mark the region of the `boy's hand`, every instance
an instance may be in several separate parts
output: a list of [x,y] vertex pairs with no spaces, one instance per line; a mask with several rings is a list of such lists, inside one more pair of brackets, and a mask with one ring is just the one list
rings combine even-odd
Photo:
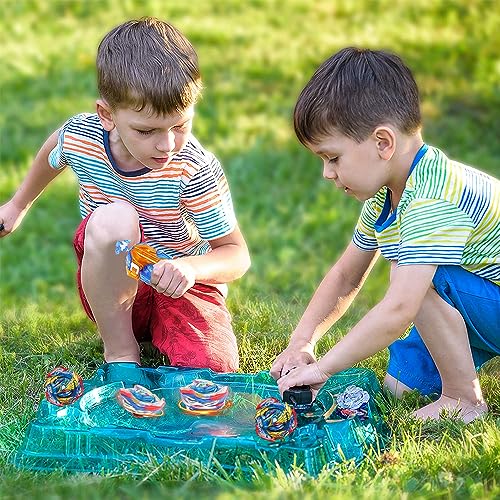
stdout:
[[28,210],[17,207],[11,199],[10,201],[0,207],[0,237],[6,236],[15,230],[19,226],[27,211]]
[[270,370],[271,376],[276,380],[287,373],[294,368],[312,364],[315,363],[316,359],[314,355],[313,343],[307,342],[304,345],[299,347],[295,344],[290,344],[275,360]]
[[284,391],[292,387],[304,385],[310,385],[311,387],[314,399],[319,390],[329,378],[330,374],[324,372],[316,361],[314,363],[292,369],[287,375],[285,375],[278,380],[278,387],[281,394],[282,395]]
[[183,259],[163,259],[154,265],[151,277],[151,286],[160,293],[171,297],[175,299],[184,295],[188,290],[194,286],[196,278],[196,273],[194,267]]

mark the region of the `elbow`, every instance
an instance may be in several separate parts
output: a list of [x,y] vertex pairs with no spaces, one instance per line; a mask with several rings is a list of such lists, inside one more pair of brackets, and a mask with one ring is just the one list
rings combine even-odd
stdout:
[[394,332],[395,338],[399,337],[404,330],[413,322],[416,316],[417,312],[411,301],[406,301],[402,299],[396,299],[393,298],[384,300],[380,304],[383,309],[382,313],[387,320],[388,334],[390,331]]
[[249,269],[251,265],[251,261],[249,253],[245,245],[245,247],[239,249],[237,253],[233,255],[231,259],[226,261],[226,269],[225,278],[223,283],[228,283],[239,279],[244,276]]
[[242,253],[241,259],[240,272],[238,278],[241,278],[250,269],[251,265],[251,260],[250,255],[247,249],[245,249]]

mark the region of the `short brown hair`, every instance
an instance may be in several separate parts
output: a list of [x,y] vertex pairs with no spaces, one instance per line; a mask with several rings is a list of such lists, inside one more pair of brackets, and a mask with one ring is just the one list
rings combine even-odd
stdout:
[[114,109],[121,107],[131,107],[138,110],[148,107],[157,114],[164,115],[183,111],[198,99],[202,87],[197,55],[191,43],[172,25],[152,17],[146,17],[141,19],[128,21],[116,27],[107,34],[100,43],[97,54],[98,89],[101,96]]
[[341,50],[321,64],[300,94],[294,110],[294,126],[298,139],[305,145],[316,144],[327,134],[338,131],[360,143],[367,139],[376,127],[383,123],[391,123],[410,136],[421,128],[421,121],[418,87],[410,70],[398,56],[387,52],[349,47]]

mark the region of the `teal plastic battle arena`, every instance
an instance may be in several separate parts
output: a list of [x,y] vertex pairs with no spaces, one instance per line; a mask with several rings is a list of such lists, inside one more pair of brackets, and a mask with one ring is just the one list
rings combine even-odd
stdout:
[[[296,413],[296,423],[290,435],[275,441],[265,440],[256,433],[256,407],[263,399],[273,397],[281,400],[276,383],[267,372],[252,374],[218,374],[206,369],[186,369],[170,367],[145,368],[115,363],[100,367],[93,378],[83,382],[83,395],[70,404],[60,407],[44,398],[39,406],[35,420],[28,426],[24,441],[14,457],[14,464],[22,469],[50,471],[57,470],[93,473],[113,471],[139,472],[142,465],[152,460],[156,462],[191,459],[206,465],[214,460],[230,472],[238,462],[240,468],[248,464],[277,464],[286,471],[295,465],[314,477],[325,467],[346,460],[360,461],[369,447],[383,447],[385,428],[374,398],[380,389],[375,373],[366,369],[351,369],[331,377],[321,390],[312,406]],[[188,412],[181,402],[181,390],[198,379],[212,382],[223,388],[226,401],[217,415]],[[155,418],[141,418],[128,411],[117,395],[136,384],[149,389],[163,408],[157,411]],[[365,398],[355,403],[360,393]],[[349,410],[348,405],[362,409]],[[339,411],[342,405],[348,409]]]

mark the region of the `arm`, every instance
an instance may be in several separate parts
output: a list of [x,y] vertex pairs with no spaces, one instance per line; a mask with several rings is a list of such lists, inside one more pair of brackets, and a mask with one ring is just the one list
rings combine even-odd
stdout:
[[46,186],[61,173],[61,170],[56,170],[49,165],[48,158],[49,153],[56,146],[59,133],[58,129],[48,138],[39,151],[34,160],[32,165],[25,178],[12,198],[0,208],[0,223],[3,223],[4,227],[3,231],[0,231],[0,238],[14,231],[19,225],[36,198],[41,194]]
[[294,385],[309,384],[317,389],[332,375],[347,368],[385,348],[400,336],[414,319],[420,309],[425,296],[432,282],[436,267],[432,265],[409,265],[398,267],[395,271],[391,284],[384,298],[370,311],[363,317],[361,321],[326,354],[318,363],[294,370],[288,375],[281,378],[278,383],[281,392]]
[[[242,276],[250,266],[250,258],[246,243],[237,224],[227,181],[219,161],[211,153],[203,157],[204,163],[196,166],[192,177],[187,176],[180,195],[180,202],[194,222],[199,234],[203,239],[208,240],[212,250],[204,255],[192,256],[158,262],[154,267],[150,284],[159,292],[174,298],[180,297],[197,282],[209,284],[225,284]],[[219,238],[214,238],[214,234],[226,233],[231,232]]]
[[379,253],[363,251],[351,242],[341,257],[325,276],[312,298],[297,326],[292,333],[287,349],[280,354],[273,364],[270,374],[277,379],[293,367],[314,362],[313,351],[315,344],[324,334],[346,311],[358,293],[377,259]]
[[222,284],[238,279],[247,271],[250,265],[250,258],[246,243],[238,226],[228,235],[209,242],[213,250],[203,255],[193,256],[170,260],[162,260],[155,264],[151,279],[151,285],[158,291],[174,298],[179,298],[197,282],[212,284]]
[[194,269],[196,277],[195,281],[210,284],[221,284],[233,281],[244,275],[250,266],[250,258],[247,246],[242,234],[238,226],[231,233],[223,237],[209,241],[212,251],[203,255],[183,258],[183,260],[191,265]]

